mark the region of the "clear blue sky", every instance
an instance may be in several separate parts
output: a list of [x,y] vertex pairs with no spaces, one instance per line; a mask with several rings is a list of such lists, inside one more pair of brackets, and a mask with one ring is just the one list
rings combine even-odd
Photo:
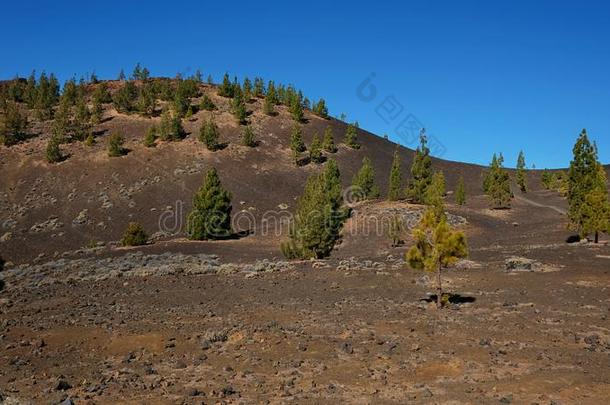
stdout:
[[[445,159],[487,164],[493,152],[504,152],[507,165],[514,166],[519,149],[524,149],[528,163],[540,168],[566,166],[570,160],[572,144],[583,126],[599,146],[601,161],[610,163],[610,3],[601,1],[497,1],[335,2],[310,1],[304,2],[206,2],[200,1],[152,2],[11,1],[3,3],[0,30],[3,39],[0,78],[29,74],[32,69],[54,72],[62,79],[95,71],[102,78],[115,78],[122,67],[129,73],[138,60],[156,75],[190,74],[198,68],[217,79],[226,71],[241,77],[260,75],[265,78],[296,85],[312,98],[325,97],[334,116],[342,112],[368,130],[410,144],[410,136],[396,133],[400,122],[411,114],[443,148]],[[373,72],[374,99],[365,98],[370,94],[356,89]]]

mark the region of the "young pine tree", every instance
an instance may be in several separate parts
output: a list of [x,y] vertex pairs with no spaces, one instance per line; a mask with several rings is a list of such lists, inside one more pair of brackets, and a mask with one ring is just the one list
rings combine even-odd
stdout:
[[352,186],[358,188],[365,199],[374,199],[379,197],[380,193],[379,187],[375,183],[375,171],[372,164],[371,160],[366,156],[362,161],[362,165],[361,167],[354,177],[352,181]]
[[581,207],[583,221],[581,234],[586,235],[593,234],[595,243],[599,243],[599,233],[603,232],[610,233],[610,203],[608,199],[608,195],[606,175],[605,171],[602,165],[598,165],[598,175],[595,180],[593,189],[586,194],[584,201]]
[[127,152],[124,146],[124,138],[118,133],[113,133],[110,137],[108,143],[108,153],[109,157],[117,157],[125,155]]
[[12,145],[24,139],[26,136],[28,125],[27,114],[20,109],[16,102],[7,102],[4,108],[4,114],[0,116],[0,144],[4,144],[6,147]]
[[276,114],[275,109],[275,104],[272,98],[268,93],[265,97],[263,107],[263,113],[269,116],[272,116]]
[[218,128],[212,118],[201,125],[199,136],[199,140],[204,143],[207,149],[211,151],[216,151],[220,149],[219,138],[219,133]]
[[155,142],[157,137],[157,128],[154,124],[153,126],[149,127],[144,138],[143,142],[143,146],[151,148],[156,146]]
[[466,203],[466,194],[464,181],[463,176],[460,176],[458,180],[456,192],[455,194],[456,204],[461,205],[465,205]]
[[207,94],[205,95],[204,95],[200,104],[200,108],[201,110],[212,111],[216,109],[215,105],[209,96]]
[[445,184],[445,179],[441,170],[433,174],[431,183],[426,190],[424,198],[424,202],[434,213],[438,222],[446,216],[444,208]]
[[437,286],[436,303],[438,309],[442,308],[443,302],[442,277],[441,273],[443,269],[455,263],[458,259],[467,257],[468,253],[466,238],[463,232],[453,230],[444,216],[439,219],[436,213],[438,210],[430,206],[425,212],[418,226],[413,230],[412,234],[415,244],[408,250],[406,258],[411,268],[431,272],[436,272],[436,282]]
[[427,137],[423,128],[420,134],[420,144],[415,152],[411,169],[411,177],[409,181],[406,194],[408,199],[417,204],[423,203],[424,201],[426,191],[432,180],[432,161],[430,155],[430,151],[427,145]]
[[343,142],[345,145],[353,149],[359,149],[360,145],[357,141],[357,128],[355,124],[349,124],[347,128]]
[[244,146],[251,147],[256,147],[257,143],[254,131],[252,127],[252,126],[249,125],[244,128],[242,135],[242,143]]
[[243,96],[241,90],[240,91],[236,91],[233,99],[232,106],[232,111],[234,116],[239,124],[243,125],[247,124],[247,111]]
[[322,154],[321,142],[319,137],[317,133],[313,136],[310,146],[309,151],[310,162],[311,161],[314,163],[319,164],[323,162],[324,158]]
[[303,122],[304,120],[304,112],[302,103],[300,98],[298,97],[293,97],[291,101],[289,106],[292,117],[297,123]]
[[52,136],[47,145],[46,154],[46,158],[49,163],[55,163],[60,162],[65,159],[60,149],[60,141]]
[[127,227],[123,234],[121,241],[121,246],[140,246],[145,245],[148,241],[148,237],[142,226],[136,222],[130,222]]
[[331,159],[321,173],[311,175],[307,180],[303,194],[298,201],[294,218],[290,226],[289,241],[281,245],[282,252],[288,259],[295,259],[324,258],[329,256],[340,236],[341,228],[348,215],[349,211],[344,208],[341,190],[339,169],[335,161]]
[[159,126],[157,132],[158,137],[163,141],[178,141],[184,139],[186,136],[186,132],[183,127],[180,117],[172,114],[169,110],[165,110],[161,116],[161,121]]
[[301,152],[302,154],[306,149],[302,136],[302,132],[300,124],[295,124],[292,131],[290,145],[293,156],[297,163]]
[[510,176],[507,171],[503,168],[503,162],[504,160],[502,154],[497,155],[494,153],[488,174],[484,182],[484,188],[490,200],[492,207],[497,209],[506,208],[510,208],[510,202],[513,197],[510,182]]
[[522,193],[526,193],[528,189],[526,175],[526,164],[524,155],[523,151],[520,151],[517,162],[516,179],[518,185]]
[[322,143],[322,148],[325,152],[330,153],[335,153],[337,152],[337,148],[334,141],[334,137],[332,129],[330,126],[327,126],[324,132],[324,135]]
[[400,159],[398,151],[398,147],[394,153],[393,161],[390,172],[388,191],[388,201],[395,201],[403,198],[402,187],[402,176],[400,164]]
[[316,103],[314,103],[313,110],[314,113],[319,116],[326,119],[328,118],[328,109],[326,106],[325,100],[322,98]]
[[223,239],[232,235],[231,224],[231,194],[223,188],[218,173],[214,167],[207,172],[203,185],[193,197],[193,210],[188,214],[187,225],[187,233],[190,239],[197,240]]
[[573,159],[570,165],[567,182],[568,216],[570,223],[570,228],[578,232],[581,237],[585,237],[594,232],[596,242],[600,232],[607,231],[608,215],[608,193],[605,173],[598,159],[597,146],[589,141],[586,131],[583,129],[573,149]]

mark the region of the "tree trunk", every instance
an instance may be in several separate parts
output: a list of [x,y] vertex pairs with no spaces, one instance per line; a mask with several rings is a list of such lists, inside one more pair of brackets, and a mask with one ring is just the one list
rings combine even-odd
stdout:
[[442,306],[442,293],[441,274],[441,266],[439,263],[437,273],[437,309],[440,309]]
[[595,233],[595,243],[597,244],[599,241],[599,233],[597,230]]

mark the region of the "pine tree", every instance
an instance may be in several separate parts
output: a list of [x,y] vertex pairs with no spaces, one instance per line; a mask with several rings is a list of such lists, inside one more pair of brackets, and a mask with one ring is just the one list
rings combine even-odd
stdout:
[[234,95],[234,87],[230,80],[228,73],[224,73],[223,80],[221,85],[219,86],[218,91],[218,95],[229,98],[232,98]]
[[599,233],[603,232],[610,233],[610,203],[608,199],[608,194],[606,174],[603,166],[599,163],[596,177],[593,183],[593,187],[586,195],[581,208],[582,216],[583,220],[581,234],[586,235],[593,234],[595,243],[599,243]]
[[467,257],[468,253],[466,238],[463,232],[452,230],[446,219],[442,216],[439,221],[435,208],[430,207],[425,212],[418,226],[413,230],[412,234],[415,244],[411,247],[407,253],[406,258],[411,268],[431,272],[436,272],[437,292],[436,299],[436,303],[438,310],[442,307],[444,300],[442,286],[442,278],[441,273],[442,269],[454,264],[458,259]]
[[139,246],[146,245],[148,241],[148,237],[142,226],[136,222],[130,222],[124,232],[121,242],[121,246]]
[[145,137],[143,141],[143,145],[150,148],[156,146],[155,142],[157,137],[157,128],[154,124],[153,126],[149,127],[146,133]]
[[243,96],[241,90],[235,91],[235,93],[232,104],[232,109],[234,117],[236,118],[239,124],[244,125],[247,123],[247,111]]
[[87,137],[90,131],[90,124],[91,114],[83,98],[80,96],[76,103],[76,109],[72,126],[73,136],[74,139],[80,141],[84,141]]
[[399,158],[398,148],[394,151],[394,155],[390,173],[389,181],[388,194],[388,200],[395,201],[403,198],[402,187],[402,175],[400,165],[400,156]]
[[465,205],[466,203],[466,194],[464,181],[463,176],[460,176],[458,180],[458,181],[455,200],[456,198],[456,204],[461,205]]
[[201,125],[199,136],[199,140],[204,143],[207,149],[211,151],[216,151],[220,149],[220,145],[218,141],[219,137],[218,127],[212,119],[208,120],[210,121],[206,121]]
[[264,96],[265,92],[263,79],[259,77],[256,77],[254,81],[253,91],[253,95],[258,98],[260,98]]
[[85,140],[85,145],[90,147],[94,145],[96,143],[95,138],[93,134],[94,133],[90,131],[87,136]]
[[542,172],[541,177],[541,182],[544,188],[548,190],[551,189],[552,175],[552,174],[548,169],[544,169]]
[[138,90],[133,82],[127,81],[115,94],[113,98],[113,104],[115,108],[118,112],[125,113],[129,113],[135,110],[135,101],[138,95]]
[[503,168],[503,162],[504,160],[502,154],[498,155],[494,154],[491,163],[489,172],[484,181],[484,189],[488,196],[493,207],[497,209],[502,208],[510,208],[510,202],[513,197],[510,182],[510,176],[507,171]]
[[300,153],[304,152],[306,149],[302,136],[302,131],[300,125],[295,124],[292,131],[290,144],[294,159],[298,164],[298,160]]
[[319,137],[317,133],[313,136],[310,146],[309,151],[310,162],[311,161],[318,164],[323,162],[323,157],[321,147],[321,142]]
[[242,86],[243,94],[244,101],[247,102],[252,98],[252,84],[249,78],[245,78]]
[[322,144],[322,149],[327,152],[330,153],[335,153],[337,152],[337,148],[334,141],[334,137],[332,128],[328,125],[325,129]]
[[118,157],[126,154],[127,152],[124,146],[124,138],[118,133],[113,133],[110,137],[108,143],[108,153],[109,157]]
[[4,114],[0,116],[0,143],[9,146],[14,144],[26,138],[27,129],[29,125],[26,113],[21,111],[17,103],[11,101],[6,103],[4,110]]
[[431,183],[426,190],[424,198],[424,202],[433,212],[436,217],[437,222],[446,217],[444,206],[445,186],[445,179],[441,170],[433,174]]
[[257,143],[255,135],[252,126],[249,125],[244,128],[242,135],[242,144],[245,146],[249,147],[253,147],[257,146]]
[[298,123],[303,122],[304,120],[304,114],[303,107],[301,101],[298,97],[294,97],[290,103],[289,108],[290,106],[290,112],[292,116],[293,119]]
[[52,136],[47,145],[46,154],[46,158],[49,163],[54,163],[61,162],[64,158],[59,146],[61,141]]
[[430,155],[430,151],[427,145],[427,137],[423,128],[420,134],[420,144],[415,152],[411,168],[411,177],[409,181],[406,194],[408,199],[417,204],[423,203],[426,191],[432,180],[432,161]]
[[103,116],[103,107],[99,99],[93,96],[92,101],[91,122],[94,125],[100,124],[102,122]]
[[340,180],[340,173],[336,162],[331,158],[321,173],[311,175],[308,179],[303,194],[298,201],[294,218],[290,226],[289,241],[281,246],[283,254],[290,259],[323,258],[329,256],[340,236],[340,230],[349,213],[343,205]]
[[265,97],[263,106],[263,110],[264,114],[271,116],[275,115],[276,114],[275,109],[275,104],[272,98],[268,93]]
[[313,110],[314,113],[319,116],[326,119],[328,118],[328,109],[326,106],[325,101],[322,97],[317,103],[314,103]]
[[379,197],[380,193],[379,187],[375,183],[375,171],[371,161],[368,157],[364,157],[362,161],[362,166],[353,178],[352,181],[352,186],[358,188],[362,195],[366,199],[374,199]]
[[120,81],[124,81],[126,78],[125,74],[123,69],[121,69],[119,74],[118,76],[118,80]]
[[161,121],[160,125],[158,129],[158,136],[160,140],[167,141],[178,141],[183,139],[187,136],[182,124],[180,117],[176,116],[172,116],[169,110],[165,110],[161,116]]
[[193,199],[193,210],[188,214],[187,227],[187,233],[190,239],[199,240],[220,239],[229,237],[232,233],[231,226],[231,194],[223,188],[216,168],[212,168],[207,172],[204,183],[195,195]]
[[583,129],[573,148],[573,159],[570,164],[568,179],[568,184],[567,196],[569,205],[568,216],[570,223],[570,228],[578,232],[581,237],[585,237],[592,233],[595,233],[595,241],[597,242],[599,232],[608,231],[608,193],[605,173],[598,159],[597,145],[590,143],[585,129]]
[[204,95],[200,104],[200,108],[201,110],[212,111],[216,109],[215,105],[209,96],[207,94],[205,95]]
[[267,87],[266,98],[268,98],[270,103],[274,104],[272,105],[276,105],[279,103],[279,99],[277,93],[275,89],[275,86],[273,81],[269,81]]
[[516,180],[521,192],[526,193],[528,188],[527,185],[526,172],[525,170],[526,166],[525,159],[523,151],[520,151],[517,162]]
[[357,128],[356,124],[349,124],[347,128],[345,136],[343,142],[345,145],[353,149],[359,149],[360,145],[357,141]]

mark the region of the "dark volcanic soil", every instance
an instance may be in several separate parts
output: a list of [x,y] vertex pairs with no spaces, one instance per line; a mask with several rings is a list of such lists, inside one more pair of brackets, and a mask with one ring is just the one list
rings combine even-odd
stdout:
[[[446,273],[445,287],[456,296],[448,307],[440,311],[424,300],[435,291],[426,275],[408,269],[400,259],[405,248],[389,248],[383,237],[367,238],[375,248],[365,248],[361,236],[348,234],[331,260],[290,264],[270,270],[273,266],[194,275],[178,272],[164,276],[128,273],[99,280],[61,276],[61,264],[45,275],[23,276],[2,295],[2,343],[0,386],[5,396],[33,399],[37,403],[49,403],[69,397],[77,403],[471,403],[604,404],[610,394],[610,273],[610,247],[565,243],[565,222],[554,209],[517,202],[511,211],[486,211],[484,199],[474,199],[467,207],[449,210],[466,218],[472,261]],[[503,261],[514,255],[536,260],[539,265],[533,272],[506,272]],[[215,246],[223,263],[247,244],[247,238]],[[387,202],[357,206],[354,219],[362,212],[388,209]],[[145,247],[147,255],[170,245]],[[271,257],[273,252],[263,244],[258,249]],[[527,199],[547,200],[537,193]],[[9,285],[16,270],[8,270]],[[393,208],[406,208],[401,202]]]
[[[57,166],[44,162],[47,133],[10,148],[0,147],[3,182],[0,186],[0,253],[9,263],[1,276],[7,286],[0,294],[0,402],[10,403],[83,403],[200,404],[230,403],[489,404],[607,404],[610,397],[610,248],[607,244],[567,243],[565,200],[554,192],[541,190],[538,172],[529,173],[531,193],[517,194],[511,210],[490,210],[481,190],[482,167],[435,160],[434,168],[444,170],[450,192],[461,174],[466,178],[468,204],[455,207],[451,193],[446,199],[451,222],[467,234],[471,257],[444,274],[444,287],[453,296],[445,309],[436,310],[430,296],[436,292],[430,276],[409,269],[403,259],[411,238],[402,247],[390,247],[383,220],[366,228],[367,220],[398,214],[414,220],[422,207],[381,201],[357,204],[329,261],[285,262],[278,247],[285,234],[285,226],[264,225],[267,211],[290,213],[308,175],[321,168],[312,164],[295,168],[288,148],[292,121],[284,107],[276,118],[262,115],[260,99],[249,105],[260,143],[254,150],[239,145],[239,129],[229,111],[229,103],[204,86],[220,109],[213,114],[229,147],[212,154],[195,137],[208,112],[199,112],[186,124],[188,139],[147,149],[140,144],[145,131],[156,119],[119,115],[109,107],[96,145],[91,149],[77,143],[62,147],[71,157]],[[234,215],[251,220],[235,227],[252,235],[216,243],[185,241],[182,227],[193,195],[210,166],[217,167],[224,185],[233,193]],[[385,190],[395,144],[360,130],[361,149],[353,150],[341,145],[336,155],[346,187],[365,156],[372,158],[380,187]],[[155,239],[153,244],[135,249],[117,248],[117,242],[129,221],[139,221]],[[304,130],[306,143],[331,124],[338,145],[347,127],[341,121],[321,119],[308,113]],[[111,159],[106,156],[106,137],[119,129],[126,135],[130,155]],[[413,152],[401,148],[405,180]],[[531,271],[507,271],[507,262],[531,267]]]

